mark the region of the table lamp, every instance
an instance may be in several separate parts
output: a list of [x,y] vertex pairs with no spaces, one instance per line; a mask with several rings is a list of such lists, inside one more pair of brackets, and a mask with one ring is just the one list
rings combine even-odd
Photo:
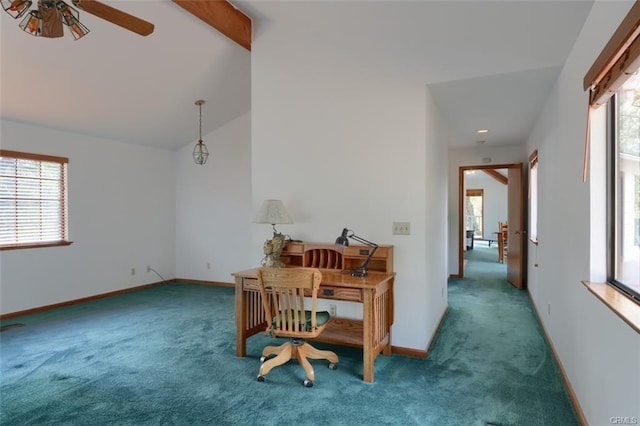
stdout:
[[350,238],[356,241],[366,245],[372,248],[369,252],[368,256],[363,263],[358,269],[351,271],[351,276],[362,277],[367,277],[367,266],[378,247],[378,245],[356,235],[352,230],[348,230],[347,228],[343,228],[341,235],[336,239],[335,244],[339,246],[348,247],[349,243],[348,239]]
[[260,224],[272,224],[274,235],[275,236],[281,233],[275,227],[276,224],[292,224],[293,222],[281,200],[264,200],[253,222]]

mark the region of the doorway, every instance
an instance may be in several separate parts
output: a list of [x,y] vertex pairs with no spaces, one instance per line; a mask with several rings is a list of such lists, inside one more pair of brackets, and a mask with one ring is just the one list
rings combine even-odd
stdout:
[[[473,212],[468,214],[467,189],[478,189],[465,186],[467,175],[471,173],[482,173],[486,174],[507,187],[507,195],[506,220],[508,224],[508,229],[505,241],[508,253],[505,261],[507,265],[507,281],[517,288],[521,289],[525,288],[525,266],[524,243],[526,232],[525,228],[523,186],[522,163],[512,164],[484,165],[480,166],[463,166],[459,168],[458,239],[458,277],[462,278],[464,274],[464,248],[468,246],[466,241],[467,233],[467,219]],[[498,239],[498,223],[495,224],[496,232],[486,227],[492,224],[487,221],[483,233],[483,240],[490,244]],[[498,172],[503,169],[506,173]]]

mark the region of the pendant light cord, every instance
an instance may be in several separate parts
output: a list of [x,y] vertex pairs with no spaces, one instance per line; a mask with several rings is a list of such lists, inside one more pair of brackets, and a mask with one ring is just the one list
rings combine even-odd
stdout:
[[199,100],[195,102],[199,107],[199,138],[198,142],[200,145],[203,141],[202,140],[202,103],[203,105],[205,101],[203,100]]
[[202,143],[202,103],[200,100],[199,105],[199,143]]

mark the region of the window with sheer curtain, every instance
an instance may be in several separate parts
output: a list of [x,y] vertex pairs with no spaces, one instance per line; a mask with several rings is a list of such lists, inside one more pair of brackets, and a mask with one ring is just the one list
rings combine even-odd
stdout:
[[0,150],[0,250],[63,245],[68,245],[67,218],[67,158],[20,152]]

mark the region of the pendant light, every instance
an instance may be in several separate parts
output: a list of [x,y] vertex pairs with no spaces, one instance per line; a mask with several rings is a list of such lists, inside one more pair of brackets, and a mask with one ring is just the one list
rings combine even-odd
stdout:
[[203,165],[205,164],[208,158],[209,154],[208,150],[202,139],[202,105],[206,102],[203,100],[198,100],[194,103],[199,106],[199,139],[193,151],[193,156],[196,164]]

